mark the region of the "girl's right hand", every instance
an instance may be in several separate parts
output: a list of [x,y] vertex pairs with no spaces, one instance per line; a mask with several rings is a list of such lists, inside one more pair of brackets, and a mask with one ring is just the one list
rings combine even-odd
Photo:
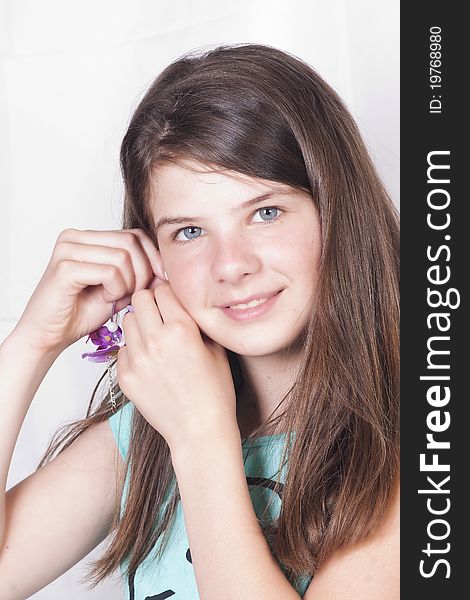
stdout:
[[29,346],[41,352],[59,353],[74,342],[96,330],[111,318],[113,300],[117,302],[115,311],[120,311],[130,303],[132,294],[153,284],[156,276],[161,279],[165,279],[159,253],[150,237],[141,229],[110,231],[99,231],[67,229],[59,234],[49,263],[12,334],[21,336]]

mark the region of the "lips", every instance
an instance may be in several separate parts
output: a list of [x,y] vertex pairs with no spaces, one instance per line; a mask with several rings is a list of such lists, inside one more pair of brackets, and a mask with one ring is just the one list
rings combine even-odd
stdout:
[[[252,303],[252,306],[257,306],[259,304],[269,299],[278,294],[282,290],[278,289],[273,291],[257,293],[244,298],[230,300],[218,306],[220,308],[232,308],[236,307],[243,308],[250,308],[251,306],[242,306]],[[255,300],[257,304],[254,304]]]
[[218,306],[225,315],[233,320],[241,322],[251,321],[253,319],[259,318],[269,313],[271,309],[277,302],[283,290],[283,289],[277,291],[258,294],[239,300],[235,299],[231,301],[234,304]]

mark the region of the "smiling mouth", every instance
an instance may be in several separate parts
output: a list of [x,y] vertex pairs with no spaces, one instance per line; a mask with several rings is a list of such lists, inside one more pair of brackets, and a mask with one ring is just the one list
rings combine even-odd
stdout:
[[249,308],[256,306],[265,302],[269,299],[267,298],[259,298],[261,299],[256,299],[244,304],[231,305],[226,307],[227,308],[238,310]]
[[239,311],[245,310],[256,307],[274,298],[283,291],[283,287],[282,289],[277,291],[273,293],[270,293],[266,296],[261,296],[257,298],[253,298],[246,302],[240,302],[235,304],[222,306],[219,308],[235,310],[241,310]]

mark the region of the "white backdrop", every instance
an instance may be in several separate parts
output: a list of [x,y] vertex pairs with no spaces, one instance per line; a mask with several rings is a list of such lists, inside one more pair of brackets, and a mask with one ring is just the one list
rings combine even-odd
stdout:
[[[345,100],[359,124],[383,180],[398,206],[399,182],[399,2],[387,0],[274,0],[221,2],[217,0],[181,0],[174,2],[108,0],[72,2],[57,0],[0,0],[0,320],[0,340],[6,337],[16,323],[45,268],[59,231],[67,227],[82,229],[114,229],[120,227],[121,193],[118,165],[119,145],[134,107],[150,82],[168,63],[190,49],[224,43],[251,42],[266,43],[295,54],[315,67]],[[79,341],[59,357],[38,391],[21,431],[9,476],[9,487],[32,472],[57,426],[83,415],[102,366],[80,360],[85,341]],[[35,600],[122,599],[120,584],[109,581],[88,593],[76,581],[84,574],[84,561],[34,596]],[[101,545],[84,560],[89,560],[102,553]]]

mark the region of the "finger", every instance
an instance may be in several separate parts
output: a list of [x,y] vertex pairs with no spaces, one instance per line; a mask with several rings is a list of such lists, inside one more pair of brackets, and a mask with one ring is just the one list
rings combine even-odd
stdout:
[[[153,270],[148,256],[142,245],[141,240],[144,233],[137,234],[129,230],[108,231],[67,229],[60,234],[57,241],[56,248],[63,242],[68,242],[85,244],[90,245],[105,246],[113,248],[119,248],[128,252],[131,261],[133,274],[135,278],[134,291],[140,289],[145,289],[152,278]],[[146,247],[150,246],[147,241]],[[147,235],[148,240],[151,242]]]
[[158,276],[156,276],[151,282],[148,287],[148,289],[153,291],[159,284],[167,280],[163,280]]
[[104,302],[111,302],[116,301],[124,297],[127,292],[127,284],[120,270],[116,267],[112,265],[95,264],[70,260],[62,260],[54,265],[60,284],[65,292],[74,295],[79,293],[88,286],[102,286],[103,290],[102,294]]
[[106,246],[87,244],[75,242],[64,241],[57,245],[55,252],[55,260],[70,260],[91,263],[97,263],[105,265],[113,265],[121,271],[122,276],[126,282],[126,294],[132,294],[135,290],[135,275],[132,261],[130,255],[126,249]]
[[123,374],[128,372],[130,368],[128,353],[128,350],[126,346],[124,346],[119,349],[117,356],[116,373],[118,383],[122,390],[122,378]]
[[151,290],[146,289],[135,293],[132,297],[132,304],[137,323],[143,340],[147,336],[158,335],[160,326],[161,328],[163,321],[159,309],[155,301],[154,294]]
[[216,342],[207,336],[204,337],[205,344],[208,349],[214,357],[226,358],[228,361],[226,350],[226,348],[217,342]]
[[226,352],[225,347],[221,346],[218,342],[216,342],[203,331],[197,327],[202,341],[205,347],[210,351],[213,356],[217,356],[219,354]]
[[190,322],[194,323],[193,319],[182,305],[176,296],[171,286],[168,282],[161,282],[154,288],[154,294],[162,319],[164,323],[175,321]]
[[161,280],[165,280],[165,273],[162,260],[160,251],[156,247],[154,243],[150,237],[141,229],[131,229],[129,230],[139,237],[142,246],[146,253],[152,268],[154,274],[158,276]]
[[130,363],[132,363],[137,354],[143,348],[143,342],[142,338],[135,314],[134,312],[128,312],[123,318],[121,326],[123,330],[125,342]]

